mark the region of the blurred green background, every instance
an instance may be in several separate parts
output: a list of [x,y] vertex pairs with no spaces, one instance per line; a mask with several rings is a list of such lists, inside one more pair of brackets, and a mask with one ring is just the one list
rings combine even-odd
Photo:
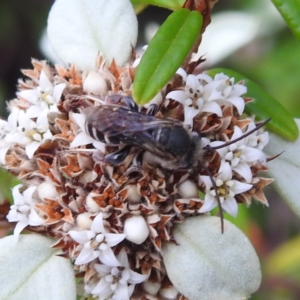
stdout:
[[[264,7],[268,3],[272,5],[271,1],[250,0],[246,1],[233,0],[221,1],[215,5],[214,14],[231,11],[236,12],[242,12],[252,16],[258,16],[263,20],[259,29],[263,34],[259,34],[247,44],[232,53],[215,64],[212,60],[210,67],[225,67],[240,72],[258,83],[279,101],[296,117],[300,117],[300,83],[300,44],[284,24],[280,17],[270,18],[269,11]],[[300,221],[285,203],[276,194],[271,187],[266,189],[271,207],[267,208],[255,203],[250,208],[240,207],[238,218],[233,220],[250,238],[261,260],[263,272],[263,280],[260,290],[250,299],[259,300],[293,300],[300,299]],[[17,79],[21,77],[20,69],[31,68],[31,57],[44,60],[45,56],[41,51],[39,45],[41,36],[46,26],[48,13],[53,1],[47,0],[25,0],[21,1],[13,0],[8,1],[2,0],[0,4],[0,109],[2,118],[6,116],[6,101],[15,98]],[[149,32],[149,24],[155,29],[155,22],[160,25],[170,12],[166,10],[154,7],[149,7],[139,15],[139,45],[146,44],[145,32]],[[1,190],[0,195],[3,200],[7,198],[9,194],[11,182],[1,173]],[[0,230],[4,220],[4,213],[0,209]]]

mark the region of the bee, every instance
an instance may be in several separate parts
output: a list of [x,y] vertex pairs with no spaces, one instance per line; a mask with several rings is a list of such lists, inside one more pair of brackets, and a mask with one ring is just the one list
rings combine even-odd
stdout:
[[[167,118],[159,118],[154,116],[159,108],[154,106],[149,109],[150,113],[142,113],[131,97],[126,97],[118,95],[108,96],[106,104],[96,107],[91,107],[84,110],[86,117],[85,128],[87,133],[94,139],[105,143],[109,145],[124,145],[124,147],[117,151],[107,155],[102,158],[103,162],[113,165],[121,164],[128,155],[133,146],[146,151],[154,156],[154,162],[164,168],[170,170],[194,170],[198,167],[203,167],[210,177],[218,198],[217,187],[213,178],[203,161],[203,153],[206,151],[211,151],[227,146],[240,140],[251,134],[267,123],[269,120],[262,122],[253,129],[237,139],[223,144],[222,146],[214,147],[207,146],[203,147],[201,141],[202,137],[197,133],[191,132],[183,123],[178,120]],[[223,233],[223,218],[220,200],[218,199],[221,219]]]

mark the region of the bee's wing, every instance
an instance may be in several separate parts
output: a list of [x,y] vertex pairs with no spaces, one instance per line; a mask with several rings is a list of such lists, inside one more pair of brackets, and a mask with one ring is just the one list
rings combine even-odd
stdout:
[[142,132],[160,127],[166,127],[181,126],[180,122],[175,120],[158,118],[156,117],[129,110],[125,108],[118,106],[106,105],[95,108],[87,114],[87,121],[88,125],[93,127],[97,130],[101,132],[105,135],[109,137],[122,134],[125,135],[132,133]]
[[114,138],[118,141],[123,142],[124,144],[136,146],[157,155],[161,157],[168,157],[172,158],[172,156],[167,153],[162,145],[156,141],[150,131],[164,127],[182,126],[180,122],[175,120],[158,118],[148,115],[135,112],[119,106],[106,105],[95,108],[89,108],[87,115],[87,119],[86,123],[87,127],[93,128],[98,131],[97,138],[100,134],[109,138]]

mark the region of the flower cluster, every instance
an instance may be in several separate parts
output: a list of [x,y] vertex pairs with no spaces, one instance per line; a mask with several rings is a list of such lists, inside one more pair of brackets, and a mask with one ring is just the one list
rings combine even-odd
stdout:
[[[65,68],[60,66],[52,67],[45,62],[33,61],[33,70],[23,70],[26,80],[20,80],[16,98],[7,104],[10,114],[7,121],[1,121],[0,165],[17,176],[24,183],[13,188],[14,203],[7,217],[10,222],[18,222],[14,233],[16,238],[25,227],[34,231],[48,230],[57,240],[56,247],[61,247],[64,256],[74,261],[74,269],[82,279],[85,294],[104,299],[184,299],[169,281],[161,254],[162,244],[172,240],[172,229],[175,223],[182,222],[188,217],[209,212],[220,202],[222,208],[228,213],[236,217],[239,203],[250,204],[252,197],[268,206],[262,189],[273,180],[259,177],[257,172],[266,170],[267,158],[262,150],[268,141],[268,133],[260,130],[243,137],[256,127],[253,118],[242,118],[245,106],[251,99],[241,97],[247,90],[242,82],[234,83],[234,79],[219,73],[213,78],[203,73],[192,76],[181,69],[154,100],[139,110],[144,114],[154,102],[158,107],[157,118],[172,118],[182,123],[191,136],[201,136],[201,148],[197,154],[198,163],[195,168],[170,170],[149,157],[149,153],[138,147],[132,147],[128,155],[120,165],[109,165],[102,158],[124,146],[107,144],[94,140],[86,130],[84,108],[105,105],[123,105],[121,97],[131,96],[131,88],[134,77],[134,65],[128,65],[120,70],[113,62],[108,68],[99,57],[96,70],[80,72],[75,67]],[[119,95],[114,103],[110,102],[113,95]]]

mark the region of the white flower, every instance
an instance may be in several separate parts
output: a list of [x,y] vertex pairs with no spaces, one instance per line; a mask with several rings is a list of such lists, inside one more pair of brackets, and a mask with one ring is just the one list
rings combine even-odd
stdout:
[[9,143],[14,143],[26,146],[25,147],[25,151],[29,159],[33,157],[34,153],[43,142],[52,138],[52,134],[49,129],[49,125],[47,117],[48,112],[47,109],[39,114],[38,118],[34,121],[23,111],[19,111],[17,122],[18,120],[18,125],[16,129],[5,137],[5,141]]
[[105,229],[103,224],[102,213],[99,213],[92,222],[90,230],[74,231],[76,230],[68,231],[71,238],[83,246],[78,256],[75,261],[75,265],[80,265],[88,263],[97,258],[104,264],[110,266],[119,266],[120,264],[111,248],[121,242],[125,238],[126,234],[121,234],[107,233]]
[[3,165],[7,164],[6,163],[6,159],[5,161],[6,154],[9,149],[14,143],[15,142],[11,142],[6,139],[6,136],[12,133],[17,127],[17,123],[16,119],[17,119],[18,112],[14,112],[9,115],[8,120],[9,121],[1,120],[0,118],[0,163]]
[[[249,137],[240,140],[230,145],[217,149],[216,150],[219,154],[223,160],[230,163],[232,170],[242,176],[247,182],[251,182],[252,178],[252,173],[249,162],[261,161],[265,161],[266,157],[264,153],[260,150],[253,147],[248,147]],[[240,128],[236,126],[234,128],[234,132],[230,140],[231,141],[240,138],[244,134]],[[219,141],[215,141],[208,144],[212,147],[220,146],[226,144],[226,142]],[[255,136],[251,139],[251,143],[256,145],[258,142],[254,143]]]
[[13,199],[14,199],[14,203],[10,208],[7,218],[9,222],[17,222],[16,226],[14,230],[14,235],[17,241],[21,231],[28,225],[35,226],[39,226],[44,224],[44,220],[39,216],[34,207],[32,196],[36,189],[36,187],[34,186],[28,188],[21,194],[19,190],[23,185],[19,184],[12,189]]
[[133,292],[135,285],[144,281],[147,277],[147,275],[143,275],[133,271],[130,269],[126,252],[124,248],[119,252],[118,259],[120,262],[120,267],[111,267],[106,265],[96,264],[94,266],[96,270],[99,274],[101,278],[97,286],[92,290],[92,294],[97,296],[101,299],[129,300]]
[[74,123],[75,123],[80,127],[81,131],[80,133],[76,135],[74,139],[70,145],[70,148],[74,148],[85,145],[92,144],[96,149],[100,149],[103,152],[105,152],[105,144],[92,138],[89,134],[86,133],[85,129],[85,125],[86,117],[84,114],[76,113],[70,113],[70,117]]
[[[260,150],[263,150],[266,145],[268,144],[269,140],[269,133],[265,131],[262,130],[264,129],[259,129],[249,136],[248,137],[247,142],[247,146],[256,148]],[[254,129],[256,126],[254,122],[252,122],[248,125],[247,132],[248,132]]]
[[[234,197],[238,194],[242,193],[250,189],[252,186],[251,184],[243,183],[236,180],[232,179],[232,171],[229,163],[222,160],[218,174],[220,174],[215,178],[214,178],[217,188],[222,207],[226,212],[235,217],[237,214],[238,208],[237,203]],[[203,213],[210,211],[218,205],[216,194],[216,192],[213,188],[213,185],[210,176],[200,176],[200,178],[206,187],[206,192],[204,201],[204,205],[202,206],[198,212]]]
[[[194,117],[201,112],[213,113],[219,116],[222,116],[222,111],[220,105],[209,97],[212,92],[209,85],[206,80],[208,80],[209,76],[203,73],[203,76],[187,75],[185,89],[177,91],[173,91],[167,94],[166,98],[175,100],[179,102],[184,106],[185,120],[185,125],[191,125]],[[182,75],[182,72],[178,73]],[[185,77],[181,75],[183,79]]]
[[59,112],[57,108],[57,104],[59,103],[62,93],[66,86],[66,84],[62,83],[61,84],[53,85],[44,71],[41,71],[38,85],[36,88],[27,90],[20,91],[17,95],[21,98],[26,100],[32,104],[27,110],[27,115],[31,118],[38,117],[40,113],[46,109],[50,112]]
[[[240,96],[247,92],[247,87],[241,84],[234,84],[234,78],[230,78],[222,73],[214,75],[214,81],[208,84],[210,91],[211,91],[210,96],[210,101],[215,100],[221,105],[227,104],[229,103],[236,107],[236,108],[240,116],[243,113],[245,105],[244,99]],[[197,76],[201,76],[201,74]]]

